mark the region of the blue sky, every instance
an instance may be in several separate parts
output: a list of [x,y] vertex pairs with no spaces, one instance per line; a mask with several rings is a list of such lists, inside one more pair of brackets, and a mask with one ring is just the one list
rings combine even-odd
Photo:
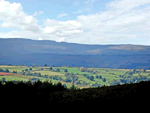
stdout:
[[59,42],[63,41],[64,42],[72,43],[89,44],[98,44],[102,45],[113,44],[123,44],[146,45],[150,45],[150,0],[40,0],[42,1],[36,0],[7,0],[9,1],[0,0],[0,38],[24,38],[36,40],[53,40]]

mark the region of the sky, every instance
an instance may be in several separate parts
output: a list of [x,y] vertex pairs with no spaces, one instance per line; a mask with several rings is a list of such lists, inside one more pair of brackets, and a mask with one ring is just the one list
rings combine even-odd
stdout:
[[150,45],[150,0],[10,0],[6,1],[4,0],[0,0],[0,38],[25,38],[35,40],[52,40],[58,42],[63,42],[85,44],[107,45],[110,44],[122,44],[145,45]]

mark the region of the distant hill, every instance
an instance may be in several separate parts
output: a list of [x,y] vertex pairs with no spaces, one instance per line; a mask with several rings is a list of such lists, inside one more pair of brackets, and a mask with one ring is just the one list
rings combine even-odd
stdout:
[[58,42],[47,40],[35,40],[19,38],[0,38],[0,64],[5,64],[20,65],[24,64],[29,65],[33,65],[31,64],[36,63],[38,65],[44,66],[46,64],[50,65],[54,64],[54,66],[59,66],[66,65],[75,66],[94,67],[115,68],[125,68],[125,67],[130,69],[137,68],[142,68],[149,69],[150,65],[150,46],[136,45],[129,44],[111,45],[98,45],[78,44],[74,43]]

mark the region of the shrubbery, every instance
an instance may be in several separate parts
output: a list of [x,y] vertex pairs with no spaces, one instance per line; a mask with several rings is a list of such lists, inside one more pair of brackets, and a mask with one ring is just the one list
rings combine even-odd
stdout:
[[6,71],[4,72],[9,73],[9,70],[7,69],[4,70]]
[[102,78],[101,74],[99,77],[97,74],[96,78],[98,79],[102,79]]
[[90,76],[86,74],[83,74],[83,76],[92,81],[94,81],[94,76]]
[[106,78],[101,79],[104,81],[102,82],[106,82]]
[[28,71],[28,69],[25,69],[25,71]]
[[93,84],[92,83],[92,87],[101,87],[101,85],[97,83]]
[[13,71],[13,73],[17,73],[17,71]]

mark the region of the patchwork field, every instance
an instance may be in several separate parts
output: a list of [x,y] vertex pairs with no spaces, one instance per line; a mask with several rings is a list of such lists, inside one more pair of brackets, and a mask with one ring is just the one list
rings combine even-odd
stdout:
[[10,73],[0,72],[0,76],[8,76],[13,75],[17,75],[19,74]]
[[[57,80],[51,79],[49,77],[52,76],[56,76],[61,77],[64,81],[66,78],[64,70],[67,69],[68,71],[67,73],[73,73],[77,78],[78,76],[78,80],[74,82],[74,85],[82,89],[83,88],[87,88],[92,86],[90,85],[97,83],[103,85],[109,85],[113,80],[117,80],[122,79],[118,76],[121,75],[127,75],[128,72],[132,72],[134,70],[132,69],[115,69],[97,68],[86,68],[90,70],[93,69],[98,71],[96,72],[98,73],[94,74],[90,72],[81,72],[79,68],[80,67],[53,67],[53,70],[55,70],[59,69],[61,71],[59,72],[54,72],[49,70],[50,67],[34,67],[34,68],[30,66],[10,66],[2,65],[1,64],[0,69],[4,70],[7,69],[9,70],[9,72],[7,76],[0,76],[0,79],[5,78],[6,81],[11,81],[16,80],[23,81],[27,81],[31,78],[38,78],[43,82],[47,80],[52,81],[52,83],[56,83],[61,82],[62,84],[66,84],[66,85],[68,88],[72,86],[72,81],[71,83],[65,82],[61,80]],[[49,78],[40,77],[31,75],[26,75],[20,74],[24,69],[24,72],[26,68],[27,69],[29,70],[25,73],[29,73],[28,72],[35,74],[33,73],[41,73],[42,76],[47,75],[49,76],[47,77]],[[146,70],[146,73],[142,72],[139,73],[144,76],[148,76],[150,74],[150,70]],[[84,76],[84,74],[87,74],[88,76],[92,76],[94,77],[94,81],[91,80]],[[95,76],[101,76],[107,80],[104,83],[102,79],[95,78],[97,77]],[[86,83],[88,84],[86,85],[82,85],[84,84],[78,85],[76,85],[77,82]],[[140,74],[138,73],[134,73],[136,74],[132,74],[132,76],[137,76]],[[13,73],[13,71],[17,71],[17,73]],[[13,75],[9,75],[10,71]],[[30,72],[29,68],[33,68],[32,69]],[[43,70],[40,69],[44,68],[43,69]],[[0,74],[1,75],[3,74]]]

